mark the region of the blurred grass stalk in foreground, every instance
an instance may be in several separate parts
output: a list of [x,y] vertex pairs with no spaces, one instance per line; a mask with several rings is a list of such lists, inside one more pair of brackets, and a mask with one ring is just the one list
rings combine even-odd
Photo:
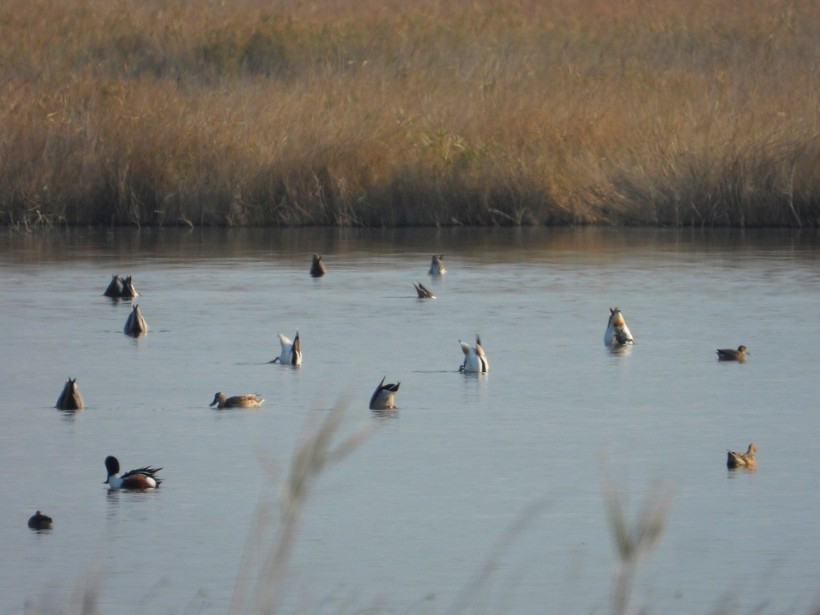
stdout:
[[642,560],[648,557],[660,539],[667,523],[672,500],[671,488],[661,485],[653,485],[647,492],[641,509],[633,523],[629,524],[619,495],[611,480],[606,478],[603,485],[603,491],[611,533],[618,558],[618,562],[613,582],[612,611],[615,615],[627,615],[630,611],[630,596],[635,575]]
[[[338,401],[324,416],[315,428],[306,430],[294,451],[287,478],[281,485],[279,496],[280,514],[275,522],[271,504],[266,497],[261,498],[257,508],[254,525],[249,534],[240,568],[230,613],[276,613],[283,596],[283,586],[287,577],[287,566],[299,533],[303,511],[315,482],[328,467],[340,461],[359,447],[373,431],[373,424],[366,424],[337,443],[337,435],[350,400],[345,398]],[[264,464],[271,484],[277,484],[275,468],[272,464]],[[313,415],[317,419],[320,411],[314,408]]]

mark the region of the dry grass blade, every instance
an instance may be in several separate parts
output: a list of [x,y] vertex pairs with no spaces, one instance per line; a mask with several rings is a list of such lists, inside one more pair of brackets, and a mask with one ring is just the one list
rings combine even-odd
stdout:
[[308,431],[294,451],[287,480],[280,488],[280,517],[273,543],[258,568],[255,584],[249,582],[248,574],[252,572],[251,564],[256,562],[257,545],[266,543],[273,513],[272,506],[261,499],[256,512],[256,521],[250,532],[230,613],[275,613],[278,609],[282,595],[281,589],[286,577],[287,565],[297,539],[302,517],[302,510],[307,502],[314,483],[328,466],[343,459],[359,447],[367,439],[374,428],[373,424],[367,424],[339,442],[335,443],[345,412],[351,403],[347,397],[338,401],[317,427]]
[[610,529],[619,559],[614,582],[612,607],[613,613],[620,615],[628,612],[633,578],[638,565],[643,557],[649,555],[656,545],[664,531],[670,510],[672,497],[671,490],[663,485],[655,485],[647,492],[641,509],[634,524],[630,526],[626,517],[618,492],[610,480],[606,479],[603,486],[604,497]]
[[498,569],[501,556],[546,508],[546,502],[540,501],[530,505],[520,514],[495,543],[488,557],[472,581],[463,587],[447,612],[454,615],[457,613],[472,612],[477,605],[478,598],[487,591],[494,572]]

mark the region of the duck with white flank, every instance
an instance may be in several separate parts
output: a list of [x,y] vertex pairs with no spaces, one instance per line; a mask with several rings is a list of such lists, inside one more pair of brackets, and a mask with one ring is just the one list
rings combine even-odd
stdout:
[[154,475],[163,468],[155,468],[148,466],[129,471],[122,475],[119,474],[120,470],[120,466],[116,457],[112,456],[108,456],[105,460],[105,464],[107,472],[107,479],[103,482],[109,485],[109,490],[137,490],[141,491],[158,488],[162,481]]
[[465,373],[488,373],[488,361],[480,340],[480,338],[477,334],[475,348],[459,340],[459,343],[464,354],[464,360],[459,371]]
[[221,392],[217,392],[213,400],[208,406],[215,406],[219,409],[230,408],[256,408],[261,407],[265,400],[257,394],[247,394],[227,397]]
[[441,275],[446,273],[446,269],[443,262],[444,254],[440,255],[433,255],[432,257],[431,266],[429,271],[429,275]]
[[386,377],[383,378],[371,397],[369,408],[372,410],[377,410],[396,409],[395,396],[399,389],[400,383],[391,383],[385,384]]
[[281,333],[278,333],[281,349],[280,355],[269,362],[274,363],[278,362],[282,365],[287,365],[295,367],[299,367],[302,361],[301,344],[298,329],[293,340]]
[[619,308],[610,308],[610,315],[604,338],[605,345],[615,349],[626,345],[634,344],[632,335]]

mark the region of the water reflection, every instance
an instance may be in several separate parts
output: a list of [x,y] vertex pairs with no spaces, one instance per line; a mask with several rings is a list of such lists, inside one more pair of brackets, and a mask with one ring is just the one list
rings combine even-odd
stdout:
[[374,417],[381,419],[397,419],[399,415],[398,408],[391,408],[387,409],[371,409],[371,412]]
[[[186,262],[203,258],[276,257],[290,260],[301,269],[309,271],[311,254],[394,254],[399,244],[404,252],[420,252],[419,271],[429,271],[429,253],[437,248],[451,256],[474,259],[481,262],[506,263],[550,259],[556,256],[581,256],[590,260],[621,259],[628,254],[654,252],[686,255],[694,250],[736,258],[771,251],[773,256],[811,259],[820,239],[820,230],[795,231],[771,229],[734,230],[730,229],[639,229],[518,227],[489,229],[444,228],[397,228],[375,229],[331,228],[271,229],[247,228],[157,229],[67,229],[34,233],[0,232],[0,263],[65,263],[78,260],[93,262],[102,254],[119,262],[133,263],[135,254],[177,262]],[[431,282],[447,276],[430,276]]]
[[627,344],[611,347],[607,347],[607,352],[612,355],[619,356],[627,356],[631,354],[633,348],[633,344]]

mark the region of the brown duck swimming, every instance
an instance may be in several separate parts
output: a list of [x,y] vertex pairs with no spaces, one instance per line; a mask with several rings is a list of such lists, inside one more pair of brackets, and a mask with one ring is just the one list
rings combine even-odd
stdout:
[[730,361],[745,362],[746,356],[749,353],[745,345],[741,345],[736,349],[717,349],[716,351],[719,361]]
[[750,443],[747,449],[746,453],[741,453],[732,451],[728,451],[727,462],[727,467],[730,469],[744,468],[751,469],[756,469],[757,465],[755,455],[757,448],[754,443]]
[[213,400],[209,405],[215,406],[219,409],[230,408],[258,408],[266,401],[258,395],[254,394],[249,394],[227,397],[221,392],[217,392]]

